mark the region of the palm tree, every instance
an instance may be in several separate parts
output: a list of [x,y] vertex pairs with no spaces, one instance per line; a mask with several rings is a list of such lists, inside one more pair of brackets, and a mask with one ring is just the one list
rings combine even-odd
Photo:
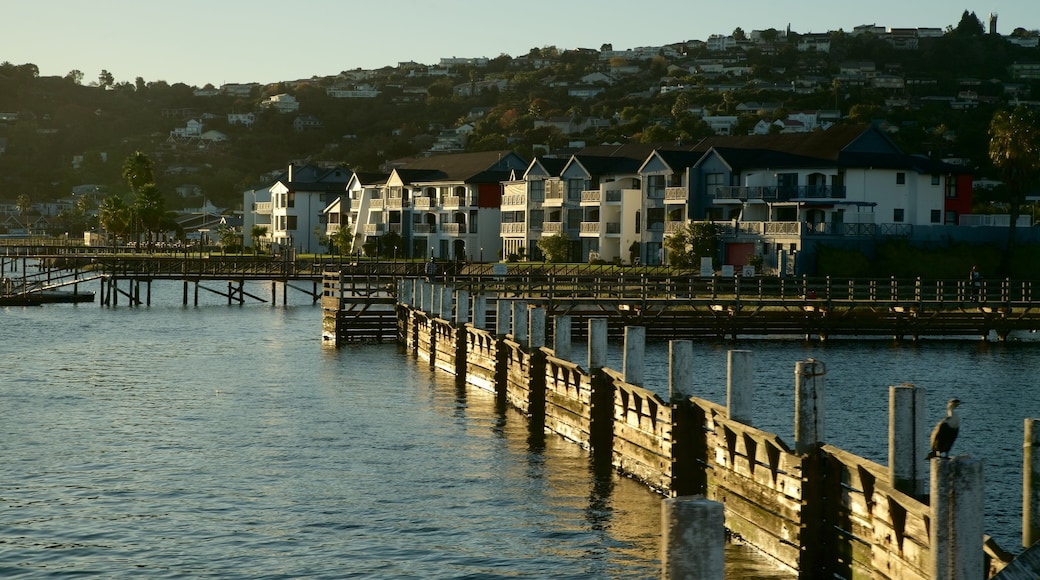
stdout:
[[1036,185],[1040,176],[1040,120],[1034,112],[1019,105],[1014,111],[999,110],[994,114],[989,127],[990,140],[989,147],[989,157],[993,164],[1000,172],[1006,187],[1007,202],[1009,206],[1010,221],[1007,248],[1003,255],[1000,273],[1007,274],[1010,265],[1009,258],[1015,246],[1015,225],[1026,196],[1030,189]]
[[132,192],[136,193],[139,187],[145,184],[154,183],[153,163],[147,156],[139,151],[136,151],[133,155],[127,158],[123,163],[121,176],[129,183]]
[[261,239],[265,237],[268,233],[268,229],[266,226],[258,225],[252,225],[250,232],[250,237],[253,243],[254,250],[255,254],[259,252]]
[[139,187],[134,201],[133,208],[137,218],[145,233],[150,247],[152,243],[152,233],[159,231],[160,225],[166,212],[164,199],[153,182],[146,182]]
[[126,204],[124,200],[119,196],[114,194],[105,198],[101,203],[99,209],[99,221],[102,228],[108,232],[117,236],[124,236],[130,233],[133,220],[133,215],[132,208]]

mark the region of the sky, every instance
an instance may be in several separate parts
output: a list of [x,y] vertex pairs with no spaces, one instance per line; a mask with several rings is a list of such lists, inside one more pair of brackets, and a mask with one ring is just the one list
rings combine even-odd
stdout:
[[809,1],[745,0],[722,2],[699,0],[658,0],[646,3],[628,0],[526,0],[514,3],[479,0],[375,0],[297,0],[290,2],[267,0],[111,0],[88,2],[81,0],[5,1],[0,47],[0,62],[37,65],[41,76],[64,76],[74,69],[82,72],[84,85],[96,81],[102,69],[111,73],[116,82],[134,82],[136,78],[197,86],[252,82],[267,83],[333,75],[345,70],[382,68],[405,60],[434,65],[443,57],[473,57],[522,56],[535,47],[598,48],[609,43],[616,50],[706,39],[713,34],[731,34],[738,26],[745,31],[788,28],[799,33],[850,30],[864,24],[895,28],[956,26],[965,10],[975,13],[987,28],[989,13],[998,13],[998,33],[1007,34],[1016,28],[1040,29],[1040,13],[1035,0],[987,0],[985,4],[963,5],[944,0]]

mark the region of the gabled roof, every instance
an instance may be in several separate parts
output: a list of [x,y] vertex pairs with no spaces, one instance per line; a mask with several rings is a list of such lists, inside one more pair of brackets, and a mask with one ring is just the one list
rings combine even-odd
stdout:
[[552,177],[559,177],[568,162],[568,159],[540,156],[532,161],[523,174],[525,178],[536,166],[541,168],[546,175]]
[[477,177],[485,178],[493,171],[503,176],[495,181],[508,178],[509,170],[528,166],[526,161],[510,150],[438,155],[417,160],[397,170],[398,175],[406,182],[425,181],[444,181],[471,182]]

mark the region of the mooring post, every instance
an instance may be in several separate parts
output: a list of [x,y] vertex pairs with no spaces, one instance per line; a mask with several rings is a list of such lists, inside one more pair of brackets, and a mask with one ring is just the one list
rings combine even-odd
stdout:
[[556,358],[569,361],[571,360],[572,318],[567,315],[560,315],[554,317],[553,351]]
[[675,402],[689,397],[692,392],[693,382],[693,357],[692,340],[671,340],[669,344],[669,402]]
[[917,498],[923,497],[925,480],[924,473],[928,434],[925,419],[925,398],[926,390],[909,383],[890,386],[889,409],[889,455],[888,460],[891,480],[896,489]]
[[667,580],[698,579],[719,580],[724,579],[725,557],[725,538],[724,507],[721,503],[708,500],[701,495],[676,497],[662,500],[662,579]]
[[500,339],[508,335],[511,327],[511,302],[505,299],[499,298],[496,304],[496,334]]
[[930,580],[975,580],[984,577],[983,523],[984,517],[983,469],[981,462],[966,456],[958,456],[951,458],[935,458],[931,460],[931,484],[930,489],[931,515],[930,543],[932,560]]
[[1024,445],[1023,491],[1023,531],[1022,542],[1024,548],[1029,548],[1040,539],[1040,453],[1035,452],[1040,443],[1040,431],[1037,427],[1037,419],[1025,418]]
[[414,290],[415,292],[414,297],[415,301],[414,308],[419,311],[424,311],[424,299],[425,289],[424,282],[420,279],[415,279],[414,284]]
[[487,330],[487,299],[485,294],[478,294],[473,297],[473,311],[472,315],[473,325],[476,329]]
[[645,356],[645,341],[646,331],[645,327],[633,326],[625,326],[624,338],[623,373],[625,382],[632,385],[643,386],[644,382]]
[[[402,279],[397,281],[398,293],[398,303],[410,307],[414,306],[412,298],[413,295],[414,285],[407,281]],[[340,303],[342,304],[343,298],[341,293]]]
[[727,404],[729,419],[748,425],[753,425],[753,399],[754,395],[753,374],[753,355],[751,351],[745,350],[729,350],[727,358]]
[[436,312],[434,308],[435,285],[431,283],[424,283],[423,294],[423,311],[432,316]]
[[590,371],[594,369],[601,369],[606,366],[608,346],[607,321],[605,318],[593,318],[588,320],[588,364]]
[[526,301],[516,300],[512,303],[511,319],[512,317],[512,332],[513,340],[517,342],[521,347],[528,347],[528,326],[527,305]]
[[529,335],[528,344],[531,349],[538,349],[545,346],[546,338],[546,310],[541,307],[533,306],[528,309],[529,323]]
[[440,304],[439,317],[443,320],[450,321],[452,320],[453,302],[454,297],[452,288],[446,284],[441,287],[440,298]]
[[469,322],[470,304],[470,298],[469,291],[465,290],[457,290],[455,298],[456,305],[455,312],[455,321],[458,327],[462,327]]
[[795,403],[795,452],[801,454],[807,453],[824,440],[824,398],[824,378],[826,373],[825,366],[822,362],[811,359],[796,362],[795,377],[796,386]]

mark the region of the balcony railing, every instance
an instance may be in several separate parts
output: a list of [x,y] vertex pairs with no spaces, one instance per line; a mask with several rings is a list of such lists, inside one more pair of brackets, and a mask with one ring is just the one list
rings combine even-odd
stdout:
[[370,200],[370,209],[383,209],[384,205],[384,200],[381,198],[374,198]]
[[665,189],[664,198],[666,202],[672,201],[676,201],[685,203],[688,199],[688,192],[686,188],[682,187],[669,187]]
[[527,202],[527,198],[526,194],[508,194],[503,196],[502,205],[503,207],[510,206],[526,207]]
[[413,224],[412,230],[414,234],[427,234],[436,233],[436,228],[435,224],[421,223],[417,224]]
[[526,224],[523,222],[512,222],[510,223],[502,223],[500,231],[501,234],[507,234],[511,235],[516,234],[522,234],[526,233]]
[[580,227],[580,235],[598,235],[600,232],[600,222],[581,222]]
[[254,209],[255,213],[265,215],[270,215],[272,210],[273,202],[254,202]]
[[417,197],[413,199],[413,207],[418,210],[430,210],[432,203],[432,199],[428,197]]
[[461,196],[448,196],[444,198],[443,205],[444,208],[459,208],[463,203],[465,199]]
[[549,235],[561,233],[563,230],[563,222],[551,222],[547,221],[542,223],[542,228],[543,234],[549,234]]
[[619,189],[610,189],[606,191],[606,196],[605,198],[607,203],[621,203],[623,196],[623,190]]
[[364,225],[364,233],[368,235],[375,235],[382,234],[385,230],[385,224],[381,223],[368,223]]
[[351,199],[350,202],[350,209],[353,211],[359,211],[362,203],[362,199]]
[[581,192],[581,203],[600,203],[602,196],[601,192],[598,190],[585,190]]
[[562,190],[554,190],[552,191],[546,191],[545,195],[544,204],[547,207],[558,207],[563,204],[564,194]]
[[399,210],[404,206],[404,202],[403,198],[392,198],[394,197],[386,199],[386,207],[393,210],[394,209]]
[[398,223],[393,223],[389,224],[389,232],[392,233],[401,234],[402,232],[402,224]]
[[716,200],[734,200],[745,201],[752,200],[775,201],[786,201],[798,199],[845,199],[847,189],[843,186],[809,185],[807,186],[754,186],[750,187],[728,186],[717,186],[709,189]]
[[442,226],[442,232],[449,235],[457,235],[461,234],[466,233],[466,225],[457,223],[443,223]]
[[664,233],[667,235],[672,235],[681,230],[686,226],[686,221],[666,221],[665,224]]

